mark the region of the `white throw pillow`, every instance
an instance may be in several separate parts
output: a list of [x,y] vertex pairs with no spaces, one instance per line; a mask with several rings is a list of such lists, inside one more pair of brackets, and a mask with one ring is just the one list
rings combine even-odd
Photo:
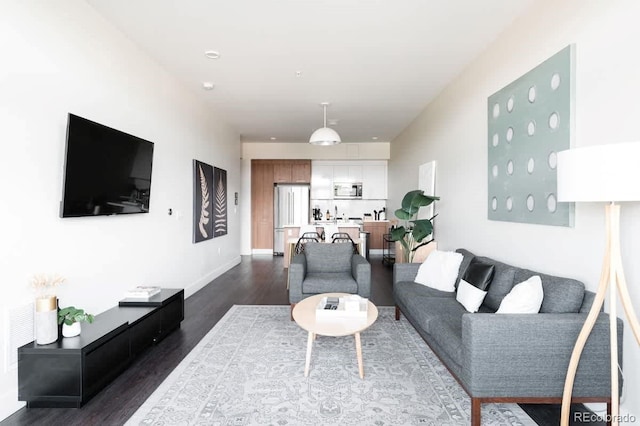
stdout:
[[520,283],[513,287],[511,291],[504,297],[496,313],[498,314],[521,313],[538,313],[542,304],[543,298],[543,289],[540,276],[535,275],[525,281]]
[[464,306],[467,311],[472,313],[477,312],[485,297],[488,291],[483,291],[464,280],[461,280],[458,286],[456,297],[456,300]]
[[420,266],[417,274],[414,280],[417,283],[439,290],[447,292],[451,292],[455,291],[455,282],[458,275],[459,268],[463,258],[462,254],[454,252],[449,252],[434,250],[429,255],[425,261]]

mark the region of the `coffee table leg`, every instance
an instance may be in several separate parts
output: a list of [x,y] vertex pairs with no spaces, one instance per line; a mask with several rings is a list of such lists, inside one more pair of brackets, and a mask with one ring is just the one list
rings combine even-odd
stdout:
[[309,332],[308,335],[307,350],[306,355],[305,370],[305,374],[304,372],[305,377],[308,377],[309,371],[311,354],[313,343],[315,337],[314,333]]
[[364,373],[362,355],[361,341],[360,334],[358,331],[355,335],[356,350],[358,365],[360,378],[363,379],[364,377]]

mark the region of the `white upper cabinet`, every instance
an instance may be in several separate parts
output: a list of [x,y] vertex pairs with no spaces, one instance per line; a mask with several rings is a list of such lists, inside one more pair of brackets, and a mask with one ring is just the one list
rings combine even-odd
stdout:
[[381,165],[377,164],[363,165],[363,184],[362,189],[363,195],[363,199],[387,199],[387,168],[386,164]]
[[373,161],[324,161],[321,160],[317,161],[312,161],[311,180],[311,199],[333,199],[333,183],[347,183],[362,182],[363,199],[382,200],[387,200],[387,162],[379,160]]
[[362,182],[363,178],[363,165],[333,165],[333,181],[339,183],[343,182],[345,183]]
[[333,165],[323,165],[312,162],[311,173],[311,199],[333,199]]

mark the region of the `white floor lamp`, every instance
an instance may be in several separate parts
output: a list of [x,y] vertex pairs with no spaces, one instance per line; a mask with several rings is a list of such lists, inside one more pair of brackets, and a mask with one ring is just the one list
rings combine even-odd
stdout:
[[591,202],[608,202],[606,208],[606,248],[600,281],[592,307],[579,334],[570,360],[563,393],[561,425],[568,426],[571,398],[576,372],[584,346],[591,332],[609,289],[610,341],[611,381],[611,412],[613,425],[618,425],[619,411],[618,357],[616,313],[616,288],[619,293],[620,299],[630,326],[639,345],[640,343],[640,327],[629,296],[622,266],[620,247],[620,206],[615,202],[640,201],[640,142],[631,142],[573,149],[558,153],[557,171],[558,189],[558,201]]

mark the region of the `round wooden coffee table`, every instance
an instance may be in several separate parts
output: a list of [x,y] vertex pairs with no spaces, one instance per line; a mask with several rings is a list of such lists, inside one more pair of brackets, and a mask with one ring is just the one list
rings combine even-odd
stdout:
[[360,333],[372,325],[378,317],[378,311],[376,306],[368,300],[367,316],[366,320],[355,320],[352,318],[320,319],[316,320],[316,308],[323,297],[341,297],[350,296],[350,294],[344,293],[325,293],[309,297],[296,304],[293,310],[292,314],[295,321],[299,326],[308,332],[308,337],[305,367],[305,378],[309,373],[310,361],[312,348],[316,335],[337,337],[342,336],[355,335],[356,352],[360,377],[364,379],[364,374]]

